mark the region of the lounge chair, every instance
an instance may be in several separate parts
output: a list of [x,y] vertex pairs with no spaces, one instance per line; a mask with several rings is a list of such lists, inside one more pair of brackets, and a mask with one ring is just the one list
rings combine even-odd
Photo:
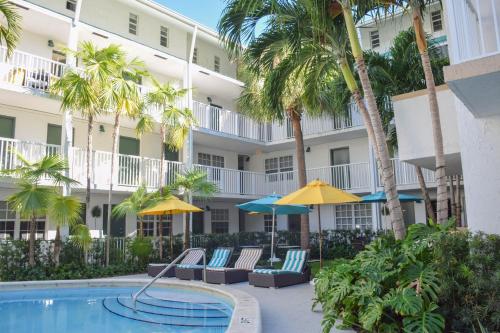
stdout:
[[254,269],[253,272],[248,275],[249,280],[249,284],[258,287],[271,287],[278,288],[308,282],[310,279],[310,270],[307,264],[309,253],[307,250],[288,250],[282,269]]
[[224,267],[218,268],[207,268],[206,277],[206,282],[216,284],[229,284],[248,281],[248,274],[252,272],[261,256],[263,251],[263,248],[244,248],[234,265],[234,268],[228,268]]
[[[178,279],[187,280],[203,280],[203,265],[187,264],[178,264],[175,269],[175,275]],[[215,250],[210,261],[207,265],[207,268],[217,268],[226,267],[230,260],[233,248],[224,248],[222,247]]]
[[[197,249],[189,251],[187,255],[183,258],[180,264],[189,265],[193,265],[197,264],[202,260],[203,256],[203,250]],[[167,264],[153,264],[148,264],[148,275],[154,277],[161,273],[161,271],[167,267]],[[167,271],[162,277],[175,277],[175,265]]]

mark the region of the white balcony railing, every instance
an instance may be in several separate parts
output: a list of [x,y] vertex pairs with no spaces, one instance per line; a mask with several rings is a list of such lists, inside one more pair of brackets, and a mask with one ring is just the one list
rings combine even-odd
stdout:
[[60,77],[64,72],[66,68],[65,64],[41,57],[25,52],[15,50],[9,59],[6,56],[7,52],[5,47],[0,47],[0,79],[4,82],[18,86],[31,89],[35,91],[46,92],[53,80]]
[[450,47],[451,58],[453,64],[459,63],[479,57],[491,55],[500,52],[500,2],[497,0],[446,0],[445,5],[449,22]]
[[[262,196],[270,193],[287,194],[298,189],[298,176],[296,170],[292,171],[268,174],[261,172],[255,172],[199,165],[193,165],[196,169],[205,171],[209,180],[217,184],[220,194],[255,196]],[[150,188],[159,187],[160,163],[159,159],[128,155],[118,154],[117,163],[113,177],[113,183],[122,190],[131,191],[143,184]],[[367,162],[307,169],[307,180],[319,179],[341,189],[359,192],[370,192],[371,184],[370,168]],[[60,146],[5,138],[0,138],[0,170],[11,169],[21,164],[15,152],[20,153],[23,157],[32,162],[40,159],[44,156],[61,153]],[[111,152],[93,151],[91,168],[92,176],[91,183],[93,189],[105,189],[109,186],[111,163]],[[71,177],[79,182],[82,188],[86,186],[86,149],[73,147],[72,152]],[[418,182],[414,166],[396,159],[392,160],[398,186],[417,186]],[[177,174],[185,170],[185,166],[182,162],[163,161],[164,183],[169,185],[174,181]],[[433,171],[423,169],[424,177],[427,183],[431,185],[435,182]],[[382,186],[380,179],[377,186]]]

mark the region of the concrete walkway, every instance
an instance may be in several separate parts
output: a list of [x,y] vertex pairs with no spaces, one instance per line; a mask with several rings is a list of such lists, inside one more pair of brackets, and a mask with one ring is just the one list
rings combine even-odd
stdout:
[[[263,333],[321,333],[321,325],[322,315],[321,311],[311,311],[312,301],[314,294],[314,287],[309,284],[304,284],[286,287],[281,289],[265,288],[258,288],[251,286],[247,283],[241,283],[228,286],[220,286],[228,289],[232,288],[243,291],[255,297],[259,302],[261,309]],[[134,275],[128,277],[139,278],[145,278],[147,275]],[[332,330],[331,333],[338,332],[350,332],[346,331]]]

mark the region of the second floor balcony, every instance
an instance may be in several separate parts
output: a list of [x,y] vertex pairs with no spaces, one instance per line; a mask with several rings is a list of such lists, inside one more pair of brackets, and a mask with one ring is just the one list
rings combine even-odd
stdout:
[[[217,135],[229,136],[245,140],[250,140],[262,144],[280,143],[294,138],[293,129],[290,121],[286,119],[281,123],[277,122],[262,124],[240,113],[206,104],[198,101],[193,101],[193,111],[198,124],[196,130],[203,131]],[[10,58],[6,58],[6,51],[5,47],[0,47],[0,84],[5,88],[38,95],[47,95],[52,82],[62,76],[67,69],[66,64],[37,56],[27,52],[16,50]],[[363,125],[362,119],[355,105],[350,105],[345,114],[336,116],[326,115],[318,117],[312,117],[305,114],[302,120],[303,133],[305,138],[326,135],[350,129],[361,129]],[[151,88],[144,86],[140,86],[141,93],[146,94]],[[187,102],[180,100],[178,106],[185,107]]]
[[[270,173],[245,171],[194,164],[193,168],[206,172],[208,180],[217,184],[219,191],[217,196],[230,197],[259,197],[272,193],[287,194],[298,189],[298,178],[296,170],[287,172]],[[142,183],[151,189],[159,188],[161,160],[147,157],[118,154],[117,166],[113,175],[113,182],[116,191],[125,192],[135,191]],[[372,188],[372,180],[369,162],[362,162],[308,169],[307,176],[309,180],[319,179],[339,188],[355,193],[369,193]],[[0,138],[0,170],[10,169],[20,165],[15,151],[19,153],[30,161],[36,161],[47,155],[61,153],[60,146],[4,138]],[[109,186],[112,153],[103,151],[93,151],[91,167],[92,173],[91,185],[93,190],[106,191]],[[84,189],[86,182],[86,149],[74,147],[71,152],[70,176],[80,183],[75,189]],[[413,166],[394,158],[393,164],[398,186],[405,189],[418,188],[418,180]],[[184,163],[163,160],[164,184],[171,184],[177,175],[187,168]],[[434,186],[434,172],[424,169],[424,175],[429,186]],[[378,188],[382,187],[379,181]]]

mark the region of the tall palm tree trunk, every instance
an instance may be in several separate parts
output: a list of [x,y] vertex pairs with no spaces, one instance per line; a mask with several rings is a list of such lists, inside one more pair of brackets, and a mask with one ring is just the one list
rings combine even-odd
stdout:
[[86,163],[86,216],[88,216],[90,211],[91,184],[92,176],[92,161],[93,137],[92,133],[93,131],[94,120],[92,115],[88,115],[88,127],[87,140]]
[[454,184],[455,176],[450,176],[449,179],[449,187],[450,191],[449,194],[451,205],[451,217],[455,217],[455,225],[458,226],[458,225],[456,222],[456,200],[455,189]]
[[458,175],[456,177],[456,213],[455,211],[456,219],[457,219],[456,222],[457,226],[462,226],[462,221],[461,217],[462,212],[461,197],[461,190],[460,185],[461,181],[461,177],[462,176]]
[[54,243],[54,263],[56,267],[58,267],[60,262],[61,243],[60,227],[58,225],[56,228],[56,233]]
[[160,155],[159,177],[159,188],[161,189],[165,185],[164,176],[164,170],[165,150],[165,127],[161,123],[160,128],[160,136],[161,140]]
[[383,128],[368,74],[352,14],[350,0],[342,0],[342,8],[352,50],[357,66],[360,79],[367,105],[368,111],[373,128],[380,164],[382,171],[383,179],[391,220],[392,227],[396,239],[404,239],[406,232],[401,206],[397,191],[393,167],[391,162]]
[[112,200],[113,182],[117,153],[118,142],[120,127],[120,112],[116,112],[115,116],[114,127],[112,137],[112,151],[110,171],[110,175],[108,195],[107,218],[107,228],[106,249],[106,266],[110,265],[109,264],[110,254],[110,245],[112,213]]
[[426,185],[424,176],[423,175],[421,167],[415,165],[415,169],[420,188],[422,196],[424,199],[426,210],[428,217],[434,221],[436,221],[435,219],[435,215],[428,190]]
[[[289,109],[287,112],[290,119],[291,119],[293,130],[295,140],[298,176],[298,181],[299,189],[307,185],[307,181],[304,146],[303,135],[301,124],[301,115],[299,110]],[[301,214],[301,249],[309,249],[309,234],[310,230],[309,225],[309,214]]]
[[30,220],[29,227],[30,228],[29,233],[29,263],[30,267],[34,267],[35,265],[35,247],[36,227],[36,216],[34,212],[33,213]]
[[412,1],[410,1],[412,9],[412,17],[416,38],[417,45],[419,50],[423,67],[426,83],[429,102],[434,143],[436,166],[437,198],[437,222],[441,224],[445,222],[448,218],[448,199],[446,173],[446,165],[444,155],[444,148],[440,117],[434,78],[432,71],[425,34],[422,23],[422,19],[419,7]]

